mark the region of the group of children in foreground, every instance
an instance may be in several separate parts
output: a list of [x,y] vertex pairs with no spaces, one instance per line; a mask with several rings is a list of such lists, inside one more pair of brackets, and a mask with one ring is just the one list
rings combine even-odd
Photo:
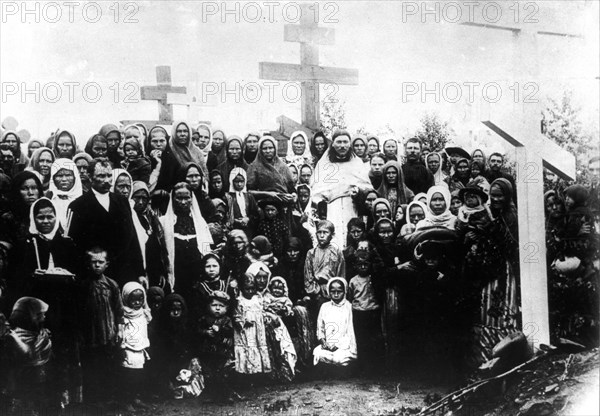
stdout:
[[[128,282],[122,289],[105,273],[109,264],[107,252],[99,246],[87,252],[88,275],[71,288],[78,315],[77,342],[81,360],[85,401],[105,400],[111,396],[122,401],[134,400],[171,391],[175,398],[197,396],[208,386],[220,398],[230,399],[236,395],[232,388],[237,381],[260,374],[275,375],[272,379],[290,381],[302,368],[296,349],[286,325],[293,325],[293,316],[303,312],[311,316],[310,329],[317,339],[313,346],[313,364],[348,366],[380,336],[380,304],[376,298],[371,277],[370,252],[359,248],[354,254],[356,274],[348,283],[343,277],[344,259],[341,249],[331,244],[335,227],[324,219],[317,224],[318,246],[308,253],[315,263],[306,262],[306,272],[316,280],[314,295],[293,307],[285,278],[271,276],[270,268],[260,260],[251,263],[241,282],[221,279],[219,255],[209,254],[203,260],[205,280],[197,285],[199,296],[190,306],[180,294],[172,293],[167,295],[158,287],[145,288],[137,282]],[[23,297],[16,302],[8,321],[0,322],[0,351],[3,369],[8,368],[1,386],[18,396],[41,398],[63,393],[52,380],[61,369],[53,365],[54,334],[44,327],[45,314],[51,312],[45,302],[33,297]]]

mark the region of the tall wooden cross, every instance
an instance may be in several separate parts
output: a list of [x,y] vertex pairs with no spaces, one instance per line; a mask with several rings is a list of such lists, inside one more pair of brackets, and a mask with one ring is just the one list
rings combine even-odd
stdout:
[[186,106],[187,110],[187,116],[186,120],[194,124],[199,121],[199,110],[202,108],[211,107],[215,107],[217,102],[216,95],[212,94],[205,96],[204,97],[200,91],[200,87],[197,73],[190,73],[188,76],[188,81],[186,84],[187,94],[167,93],[167,104],[172,105]]
[[158,124],[173,124],[173,111],[172,104],[167,103],[167,94],[172,93],[185,94],[187,90],[185,87],[176,87],[172,86],[171,74],[171,70],[170,66],[156,66],[157,86],[141,86],[141,100],[154,100],[158,101],[159,111],[159,115]]
[[[536,348],[541,343],[548,344],[550,340],[545,234],[543,183],[543,166],[567,180],[574,180],[576,175],[575,157],[547,138],[541,132],[541,111],[540,104],[523,102],[511,118],[503,119],[492,116],[481,121],[490,129],[516,147],[520,277],[522,322],[524,332]],[[553,31],[537,30],[531,23],[522,25],[478,23],[470,21],[462,24],[483,28],[503,30],[513,32],[513,71],[515,80],[539,81],[538,52],[538,35],[549,35],[565,37],[579,37],[581,36]]]
[[331,45],[335,44],[334,29],[319,27],[314,18],[314,12],[309,9],[309,4],[302,4],[301,8],[302,12],[299,25],[284,25],[284,40],[290,42],[300,42],[301,65],[266,62],[259,62],[259,78],[283,81],[299,81],[301,85],[301,121],[304,126],[312,130],[320,129],[320,96],[319,85],[324,82],[336,85],[358,85],[358,69],[319,66],[319,45]]

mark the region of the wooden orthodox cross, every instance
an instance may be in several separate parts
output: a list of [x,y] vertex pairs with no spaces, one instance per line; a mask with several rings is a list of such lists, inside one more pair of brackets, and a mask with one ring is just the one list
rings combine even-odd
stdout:
[[301,65],[266,62],[259,62],[259,78],[283,81],[299,81],[301,85],[301,124],[312,130],[320,129],[320,96],[319,87],[320,83],[328,83],[336,85],[358,85],[358,70],[354,69],[319,66],[319,45],[331,45],[335,44],[334,30],[317,26],[318,22],[314,21],[315,14],[309,9],[307,3],[301,6],[302,14],[300,20],[300,25],[284,25],[284,40],[290,42],[300,42]]
[[[523,102],[510,119],[502,120],[492,117],[481,121],[490,129],[516,147],[517,165],[517,184],[521,305],[523,331],[536,348],[541,343],[548,344],[550,340],[545,235],[543,184],[543,166],[567,180],[574,180],[576,175],[575,157],[541,134],[541,103]],[[503,30],[513,32],[513,73],[516,81],[526,80],[540,82],[538,62],[538,35],[548,35],[566,37],[579,37],[581,36],[553,31],[537,30],[531,22],[519,25],[512,22],[508,24],[492,24],[469,21],[462,24],[482,28]]]
[[158,102],[159,110],[159,115],[158,124],[165,124],[169,125],[173,123],[173,111],[172,104],[167,103],[167,94],[171,93],[186,94],[186,87],[176,87],[172,86],[171,73],[171,68],[168,66],[156,66],[157,86],[141,86],[141,100],[155,100]]

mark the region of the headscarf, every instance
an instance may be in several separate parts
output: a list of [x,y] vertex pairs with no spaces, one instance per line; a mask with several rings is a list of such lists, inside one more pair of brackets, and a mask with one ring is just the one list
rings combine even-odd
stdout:
[[[426,198],[427,196],[427,194],[423,192],[422,192],[420,193],[419,193],[414,196],[414,200],[417,201],[418,201],[422,198]],[[425,211],[426,213],[426,210]]]
[[[445,227],[449,229],[454,229],[456,218],[450,211],[451,197],[449,189],[447,187],[439,186],[433,186],[428,189],[427,196],[427,203],[426,218],[417,224],[417,229],[429,226]],[[433,212],[430,207],[432,198],[436,193],[440,193],[444,199],[446,206],[445,210],[442,214],[436,215]]]
[[89,163],[90,163],[94,160],[91,155],[85,152],[78,152],[73,158],[73,162],[75,162],[75,163],[80,159],[84,159]]
[[387,138],[389,139],[384,140],[383,144],[381,147],[381,152],[387,157],[385,158],[389,158],[389,157],[385,152],[385,144],[389,141],[396,143],[396,153],[394,156],[396,157],[396,161],[400,161],[401,160],[401,156],[400,151],[401,153],[401,147],[397,140],[394,138]]
[[93,149],[94,143],[97,141],[103,141],[107,146],[107,150],[108,148],[108,142],[105,136],[103,136],[99,134],[93,134],[88,140],[84,149],[86,153],[93,157],[94,156]]
[[160,296],[161,300],[164,300],[165,296],[164,291],[163,289],[157,286],[153,286],[149,288],[147,292],[147,298],[151,299],[155,296],[157,295]]
[[[312,157],[310,150],[310,146],[311,144],[305,132],[300,130],[297,130],[292,133],[289,140],[287,149],[286,160],[289,163],[291,163],[297,166],[304,164],[307,160],[310,161]],[[295,155],[293,148],[292,141],[299,136],[302,137],[305,143],[305,147],[303,155]]]
[[11,184],[10,197],[11,211],[15,217],[22,218],[28,218],[29,207],[25,207],[22,197],[20,193],[20,189],[24,182],[30,179],[34,180],[38,188],[39,193],[39,197],[43,197],[43,187],[38,175],[36,173],[29,171],[23,171],[16,174],[12,179]]
[[[124,314],[125,318],[130,319],[135,319],[145,315],[148,322],[152,320],[151,312],[149,308],[147,303],[147,299],[145,290],[141,284],[137,282],[130,281],[126,283],[123,287],[122,292],[122,297]],[[141,290],[143,294],[143,303],[142,307],[138,310],[133,309],[127,305],[127,299],[135,290]]]
[[412,223],[410,219],[410,211],[413,206],[418,206],[422,208],[424,214],[426,215],[428,211],[426,205],[416,199],[410,203],[408,204],[405,215],[407,223],[409,223],[416,226],[417,225],[416,223]]
[[517,233],[518,229],[518,223],[517,210],[513,200],[513,188],[511,183],[506,178],[499,178],[491,182],[490,189],[496,185],[499,187],[504,196],[505,200],[504,207],[499,211],[495,210],[490,206],[492,214],[496,218],[500,216],[511,235],[511,236],[514,241],[518,241],[518,237]]
[[218,165],[224,162],[227,158],[227,154],[226,154],[228,139],[225,133],[222,129],[216,129],[212,131],[211,139],[217,132],[221,132],[223,136],[223,145],[221,149],[217,152],[215,152],[212,148],[214,145],[214,140],[211,140],[211,150],[215,155],[217,159],[217,165]]
[[425,163],[428,169],[429,169],[428,165],[428,161],[430,157],[438,156],[439,160],[439,166],[436,172],[431,172],[435,181],[434,184],[438,186],[444,186],[449,187],[445,181],[446,177],[442,169],[443,162],[443,158],[441,154],[437,152],[432,152],[427,155],[425,159]]
[[347,283],[345,279],[341,277],[332,277],[327,283],[326,287],[327,297],[330,298],[329,294],[332,283],[336,282],[341,283],[342,287],[344,291],[344,296],[341,302],[337,304],[331,300],[331,304],[332,304],[339,307],[343,306],[347,300],[346,301],[347,287]]
[[[49,308],[48,304],[38,298],[26,296],[18,299],[13,306],[11,315],[9,319],[13,325],[29,330],[33,330],[32,325],[33,320],[38,314],[47,312]],[[20,322],[13,322],[18,321]]]
[[144,149],[147,156],[149,156],[153,149],[152,150],[151,142],[152,136],[152,132],[156,130],[160,130],[163,131],[165,139],[169,142],[169,135],[166,129],[163,127],[159,125],[154,125],[148,132],[147,136],[145,140]]
[[[204,123],[200,123],[196,128],[196,131],[199,131],[200,129],[207,130],[209,134],[209,140],[207,144],[204,149],[198,149],[201,151],[205,158],[206,161],[207,159],[212,147],[212,131],[209,125]],[[242,148],[243,150],[243,145]]]
[[[294,186],[294,182],[288,167],[277,155],[277,144],[274,138],[270,136],[263,136],[259,142],[259,148],[257,156],[254,162],[248,167],[248,189],[253,190],[273,191],[283,193],[289,193],[293,192]],[[262,152],[262,146],[267,140],[271,142],[275,148],[275,155],[272,162],[267,161]]]
[[[148,234],[142,224],[138,216],[136,211],[132,208],[131,210],[133,223],[143,260],[144,270],[146,267],[146,244],[149,238]],[[132,187],[129,199],[130,200],[130,204],[133,208],[133,196],[137,191],[144,190],[147,194],[148,198],[150,198],[150,193],[148,187],[145,182],[141,181],[135,181],[132,183]]]
[[[136,139],[132,138],[128,139],[125,139],[124,142],[123,149],[125,152],[125,146],[129,145],[133,147],[137,151],[138,155],[138,157],[143,157],[144,155],[143,147],[141,143]],[[135,127],[137,126],[133,126],[131,127]]]
[[397,170],[397,183],[395,187],[397,191],[397,197],[396,201],[390,201],[391,212],[395,212],[398,205],[408,204],[413,197],[414,199],[414,193],[405,185],[404,176],[400,163],[391,159],[383,166],[382,173],[383,178],[380,187],[375,191],[380,195],[387,199],[389,198],[389,194],[391,187],[387,182],[386,173],[388,169],[393,168]]
[[[192,162],[197,163],[201,168],[205,176],[208,172],[206,167],[206,163],[204,155],[192,142],[192,130],[188,123],[184,121],[178,121],[173,123],[171,137],[168,142],[168,148],[170,148],[173,155],[178,162],[180,166],[184,166]],[[179,125],[183,124],[188,129],[189,133],[188,139],[186,144],[179,144],[176,139],[176,131]]]
[[58,143],[61,136],[68,136],[71,141],[73,147],[72,152],[71,158],[79,151],[77,143],[74,134],[66,130],[61,130],[56,133],[55,138],[52,149],[56,157],[60,157],[58,155]]
[[[174,190],[171,192],[169,204],[165,215],[160,218],[163,227],[169,260],[168,282],[173,291],[175,288],[175,277],[174,273],[175,257],[175,236],[174,227],[177,220],[177,217],[174,211]],[[213,243],[210,231],[206,222],[201,214],[199,206],[194,194],[190,191],[192,195],[192,204],[190,212],[193,221],[196,234],[196,239],[198,251],[203,255],[211,251],[210,247]]]
[[107,138],[109,134],[113,132],[117,132],[119,135],[119,137],[121,137],[121,133],[119,129],[116,125],[112,124],[106,124],[101,127],[98,134]]
[[351,141],[351,148],[354,149],[354,146],[355,142],[359,141],[359,140],[363,142],[365,146],[365,151],[364,155],[360,158],[364,161],[362,162],[366,162],[369,160],[368,149],[368,142],[365,135],[359,134],[358,133]]
[[258,235],[252,239],[251,244],[259,253],[261,256],[271,255],[273,252],[272,246],[270,242],[266,236]]
[[[245,273],[246,276],[250,276],[254,278],[256,277],[258,273],[262,271],[266,273],[267,273],[268,277],[269,280],[272,274],[268,266],[264,263],[260,261],[256,261],[251,264],[248,268]],[[268,287],[268,282],[267,285]]]
[[42,154],[46,152],[50,154],[53,162],[54,162],[56,158],[54,152],[50,149],[46,147],[40,147],[34,151],[29,161],[28,165],[26,169],[40,174],[39,176],[43,184],[45,189],[48,189],[48,186],[51,181],[51,175],[45,178],[41,176],[40,169],[39,161]]
[[50,233],[44,234],[39,231],[36,226],[34,218],[35,218],[35,208],[37,204],[44,200],[48,202],[57,214],[56,208],[51,200],[45,197],[42,197],[33,203],[30,208],[30,214],[29,233],[33,235],[38,235],[46,240],[52,240],[56,234],[60,226],[60,222],[57,215],[56,221],[54,226]]
[[10,135],[14,135],[17,142],[16,153],[14,153],[15,159],[14,165],[19,165],[27,165],[29,161],[28,157],[25,153],[21,151],[21,146],[22,142],[20,137],[16,131],[8,130],[3,133],[0,143],[4,143],[5,139]]
[[372,208],[372,216],[374,220],[376,220],[375,216],[375,212],[376,206],[380,204],[384,204],[388,209],[390,212],[390,216],[393,216],[394,214],[391,208],[390,202],[387,199],[383,198],[378,198],[373,201]]
[[[241,168],[247,171],[248,167],[246,162],[243,157],[243,153],[244,145],[242,139],[238,136],[233,135],[228,138],[227,144],[225,145],[226,157],[225,161],[217,165],[217,169],[220,170],[224,180],[229,177],[230,171],[234,168]],[[229,147],[233,142],[237,142],[240,146],[240,157],[236,162],[230,158]],[[224,186],[226,185],[224,182]]]
[[[131,176],[127,171],[123,169],[117,168],[118,169],[113,169],[112,174],[112,182],[110,191],[113,193],[115,192],[116,183],[119,177],[123,175],[125,175],[129,178],[132,185],[133,185],[133,180]],[[131,197],[131,192],[130,195]]]
[[486,206],[484,204],[484,200],[481,196],[477,194],[476,190],[469,190],[472,188],[468,187],[461,190],[466,197],[466,192],[474,193],[478,201],[478,205],[475,207],[468,207],[463,200],[463,205],[459,208],[457,217],[460,221],[464,223],[468,222],[471,214],[477,213],[486,210]]
[[[131,128],[136,129],[140,134],[140,138],[135,140],[139,146],[135,147],[137,148],[140,156],[143,156],[144,144],[146,130],[145,132],[145,126],[143,132],[142,129],[139,125],[135,124],[129,124],[122,129],[124,137],[126,131]],[[125,144],[129,140],[134,139],[132,138],[128,139],[125,139]]]
[[46,313],[49,307],[46,303],[39,299],[32,297],[22,297],[14,304],[9,321],[15,328],[14,331],[20,340],[30,347],[32,353],[28,356],[27,365],[33,367],[41,366],[47,363],[52,357],[52,342],[50,336],[50,332],[45,328],[39,328],[34,325],[34,318],[40,313]]
[[[313,157],[315,161],[315,163],[317,162],[324,156],[330,145],[330,143],[325,134],[321,131],[317,131],[313,136],[310,145],[310,152]],[[323,154],[319,156],[315,147],[316,137],[322,137],[324,142],[324,147]]]
[[[54,161],[51,168],[49,189],[52,194],[52,201],[56,209],[57,218],[64,229],[67,229],[67,213],[69,204],[82,195],[83,191],[79,171],[74,161],[70,159],[60,158]],[[69,191],[60,191],[54,182],[54,177],[62,168],[73,172],[74,178],[74,184]]]
[[[40,145],[40,147],[45,147],[43,142],[41,140],[37,139],[32,139],[28,142],[27,146],[28,152],[27,152],[29,156],[30,149],[31,151],[31,146],[35,143],[39,143]],[[36,148],[34,151],[37,150]],[[32,154],[33,156],[33,153]]]
[[275,276],[271,278],[270,278],[268,283],[266,292],[271,293],[270,287],[273,283],[278,282],[282,283],[284,288],[284,292],[283,296],[285,297],[289,297],[289,291],[287,283],[283,277],[279,276]]
[[246,163],[251,164],[255,159],[258,153],[258,147],[256,152],[252,153],[248,151],[248,148],[246,144],[249,137],[256,137],[259,141],[261,137],[261,136],[260,132],[256,131],[250,131],[244,138],[244,159]]
[[[230,172],[229,179],[229,188],[230,192],[235,194],[235,197],[239,207],[241,216],[244,217],[247,217],[245,200],[243,195],[247,190],[247,186],[246,184],[247,180],[247,176],[245,170],[241,168],[237,167]],[[244,187],[241,192],[234,189],[233,182],[238,175],[241,175],[244,179]]]
[[571,211],[577,208],[584,207],[589,197],[589,193],[587,189],[582,185],[578,184],[574,184],[565,189],[564,194],[569,197],[574,201],[575,205],[571,209]]

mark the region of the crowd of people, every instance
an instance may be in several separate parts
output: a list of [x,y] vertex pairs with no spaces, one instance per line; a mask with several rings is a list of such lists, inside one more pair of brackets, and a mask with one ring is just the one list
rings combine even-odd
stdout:
[[[416,137],[403,142],[337,130],[331,134],[294,132],[283,150],[272,136],[252,131],[242,138],[204,124],[194,126],[179,120],[169,132],[162,126],[104,124],[81,151],[74,134],[61,129],[44,142],[32,139],[25,145],[15,131],[4,131],[0,145],[0,391],[1,396],[53,406],[112,399],[136,403],[151,395],[195,398],[205,389],[223,400],[236,397],[236,386],[257,382],[286,383],[318,369],[322,374],[377,374],[401,371],[405,362],[450,366],[453,372],[468,371],[488,358],[495,341],[521,327],[516,180],[505,167],[503,154],[458,148],[430,149]],[[590,184],[567,184],[549,179],[545,196],[550,305],[553,337],[568,337],[589,346],[598,345],[598,220],[600,159],[589,160]]]

